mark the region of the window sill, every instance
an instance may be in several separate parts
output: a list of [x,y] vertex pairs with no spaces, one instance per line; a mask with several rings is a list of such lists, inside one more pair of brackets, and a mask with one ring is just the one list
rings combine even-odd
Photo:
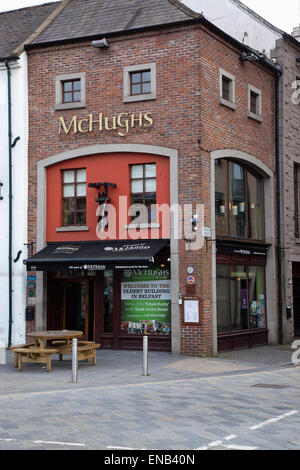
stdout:
[[236,104],[234,102],[228,101],[224,99],[221,96],[220,99],[220,103],[221,105],[229,108],[235,111],[236,109]]
[[123,101],[124,103],[133,102],[146,101],[150,100],[154,100],[156,99],[156,95],[155,93],[151,93],[149,94],[131,95],[123,97]]
[[67,227],[62,227],[56,228],[56,232],[70,232],[81,231],[79,232],[85,231],[89,231],[90,229],[90,227],[86,226],[65,226]]
[[124,228],[125,230],[136,229],[155,229],[160,228],[160,224],[158,223],[142,223],[138,224],[133,224],[125,225]]
[[255,120],[259,122],[262,122],[263,121],[262,116],[252,113],[253,112],[248,111],[248,118]]
[[72,103],[74,102],[70,103],[66,103],[56,104],[55,106],[55,110],[65,110],[72,109],[85,108],[86,106],[87,105],[83,102]]

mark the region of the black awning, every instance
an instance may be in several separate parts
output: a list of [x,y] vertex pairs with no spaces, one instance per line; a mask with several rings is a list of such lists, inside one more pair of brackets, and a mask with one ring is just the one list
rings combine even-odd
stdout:
[[169,243],[169,240],[126,240],[124,241],[109,241],[87,242],[55,243],[50,243],[43,249],[29,259],[24,261],[27,267],[27,271],[76,270],[90,270],[95,271],[103,270],[107,268],[121,269],[132,268],[148,268],[154,261],[154,256],[165,246]]

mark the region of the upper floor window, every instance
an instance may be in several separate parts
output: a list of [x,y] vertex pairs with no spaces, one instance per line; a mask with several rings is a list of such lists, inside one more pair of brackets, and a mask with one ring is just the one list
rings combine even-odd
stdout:
[[249,117],[256,120],[260,122],[262,121],[262,98],[261,91],[250,85],[248,87],[248,117]]
[[76,103],[81,101],[81,82],[80,78],[75,80],[62,81],[62,93],[63,103]]
[[131,96],[151,93],[151,71],[149,70],[145,70],[143,71],[135,72],[131,72],[130,75]]
[[131,102],[138,101],[151,100],[156,99],[156,63],[151,63],[149,64],[145,64],[133,66],[125,67],[123,70],[123,102]]
[[263,178],[253,172],[246,167],[236,162],[224,159],[216,161],[215,170],[216,177],[215,193],[216,215],[216,230],[217,236],[250,240],[263,241],[265,237],[264,232],[264,185]]
[[235,96],[235,77],[231,74],[222,69],[220,69],[219,83],[220,89],[219,93],[220,95],[220,104],[221,104],[230,108],[234,110],[236,109]]
[[63,226],[80,226],[86,224],[86,169],[71,169],[71,170],[62,170],[62,181],[63,189],[62,187],[63,199],[63,212],[62,216],[63,220]]
[[143,220],[142,223],[147,223],[156,222],[155,204],[156,204],[156,163],[147,163],[149,164],[131,165],[131,204],[140,204],[145,206],[147,214],[147,220]]
[[55,78],[55,109],[59,110],[77,108],[85,107],[86,103],[85,78],[85,73],[75,73],[73,74],[68,74],[57,76]]

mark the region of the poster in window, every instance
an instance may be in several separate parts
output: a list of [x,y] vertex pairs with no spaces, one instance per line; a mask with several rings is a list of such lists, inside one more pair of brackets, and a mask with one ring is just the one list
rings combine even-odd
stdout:
[[170,269],[156,266],[149,269],[129,269],[124,271],[122,279],[121,288],[122,313],[121,328],[122,333],[138,335],[156,335],[169,336],[171,333],[171,292]]

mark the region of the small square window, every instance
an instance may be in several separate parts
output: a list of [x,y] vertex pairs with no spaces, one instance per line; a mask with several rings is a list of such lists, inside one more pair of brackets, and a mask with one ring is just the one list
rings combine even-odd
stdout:
[[262,121],[262,108],[261,91],[250,85],[248,87],[248,117],[249,117],[256,120],[260,122]]
[[77,74],[69,74],[57,76],[55,79],[55,89],[56,93],[55,98],[55,109],[59,110],[64,109],[68,109],[85,107],[86,103],[85,102],[85,73],[79,73]]
[[156,98],[156,64],[144,64],[144,65],[125,67],[123,70],[123,102],[130,102],[148,100],[152,100]]
[[234,110],[236,109],[235,96],[235,77],[224,70],[220,69],[219,76],[219,85],[220,89],[219,92],[219,96],[220,104],[228,107]]

